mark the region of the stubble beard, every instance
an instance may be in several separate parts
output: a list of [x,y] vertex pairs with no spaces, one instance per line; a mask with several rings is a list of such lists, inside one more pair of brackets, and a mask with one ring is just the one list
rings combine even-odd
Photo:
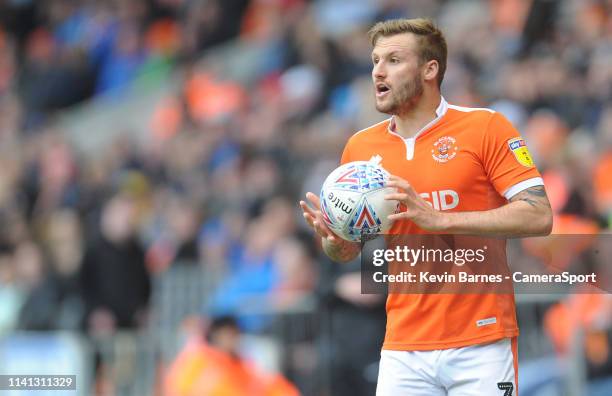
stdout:
[[376,108],[379,112],[391,115],[396,115],[400,116],[408,112],[413,109],[416,103],[423,94],[423,84],[418,75],[413,80],[409,81],[400,87],[396,93],[392,91],[391,97],[388,103],[376,103]]

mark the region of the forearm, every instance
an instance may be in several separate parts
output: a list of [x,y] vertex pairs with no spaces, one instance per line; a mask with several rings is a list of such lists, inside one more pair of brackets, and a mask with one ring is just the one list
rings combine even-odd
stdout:
[[549,206],[542,205],[535,207],[522,200],[517,200],[501,207],[487,211],[467,212],[443,213],[441,232],[452,234],[466,234],[500,236],[517,237],[526,236],[549,235],[552,225],[552,214]]
[[345,240],[341,240],[340,243],[332,243],[326,238],[322,238],[322,243],[323,249],[326,255],[333,261],[341,263],[347,262],[352,260],[358,256],[360,252],[360,244],[356,242],[350,242]]

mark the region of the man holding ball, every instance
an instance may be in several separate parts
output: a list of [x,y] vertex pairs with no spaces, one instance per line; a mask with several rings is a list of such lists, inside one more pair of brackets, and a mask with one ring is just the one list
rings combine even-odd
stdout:
[[[448,104],[441,94],[440,88],[446,68],[447,50],[444,34],[428,19],[399,19],[376,23],[369,32],[372,45],[372,73],[377,111],[391,115],[389,119],[353,134],[344,148],[341,163],[368,160],[374,156],[382,157],[381,165],[392,174],[386,185],[397,189],[385,199],[399,201],[403,210],[390,216],[395,222],[389,234],[465,234],[487,236],[529,236],[550,234],[552,227],[552,213],[541,178],[519,133],[503,115],[487,108],[468,108]],[[381,354],[377,391],[378,396],[495,395],[517,395],[517,343],[518,329],[513,294],[391,294],[387,297],[387,330]],[[305,220],[322,239],[323,249],[332,260],[339,262],[351,261],[360,253],[360,243],[346,241],[335,235],[324,223],[318,196],[308,192],[307,201],[300,202]]]

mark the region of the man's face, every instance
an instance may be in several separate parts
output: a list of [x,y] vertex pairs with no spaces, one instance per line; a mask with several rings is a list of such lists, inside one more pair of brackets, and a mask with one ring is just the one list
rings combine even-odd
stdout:
[[423,92],[423,84],[417,49],[418,45],[415,36],[409,32],[391,36],[379,38],[372,52],[372,58],[373,66],[372,75],[375,91],[376,109],[384,114],[401,115],[411,110]]
[[239,356],[239,350],[241,338],[241,335],[239,330],[233,326],[225,326],[215,330],[213,334],[211,334],[210,343],[212,346],[228,354],[235,356]]

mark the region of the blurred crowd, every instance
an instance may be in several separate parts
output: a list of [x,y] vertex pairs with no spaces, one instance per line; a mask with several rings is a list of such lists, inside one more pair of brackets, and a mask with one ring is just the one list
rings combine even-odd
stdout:
[[[236,314],[243,331],[266,332],[270,316],[241,314],[246,306],[283,311],[299,304],[306,296],[315,296],[340,317],[332,326],[340,343],[361,342],[354,326],[367,327],[374,358],[384,331],[383,300],[360,295],[358,267],[333,267],[322,257],[318,244],[300,219],[297,202],[306,190],[318,192],[323,178],[337,164],[342,147],[350,134],[383,118],[374,109],[370,77],[370,45],[365,34],[374,21],[395,17],[433,17],[445,33],[449,44],[448,71],[441,91],[448,101],[461,106],[490,107],[504,113],[524,135],[544,179],[555,214],[555,233],[608,230],[612,224],[612,2],[608,0],[527,1],[523,0],[397,1],[287,0],[21,0],[0,3],[0,334],[18,330],[82,330],[94,335],[122,328],[136,328],[147,324],[153,279],[173,266],[200,266],[217,279],[219,285],[202,311],[210,316]],[[84,101],[103,98],[120,105],[126,93],[158,67],[169,68],[180,84],[156,106],[145,140],[132,139],[128,133],[91,153],[79,152],[55,120],[56,114]],[[336,372],[366,377],[360,370],[371,357],[344,350],[344,363]],[[236,40],[257,51],[215,52],[215,46]],[[230,69],[239,71],[240,78],[227,76]]]

